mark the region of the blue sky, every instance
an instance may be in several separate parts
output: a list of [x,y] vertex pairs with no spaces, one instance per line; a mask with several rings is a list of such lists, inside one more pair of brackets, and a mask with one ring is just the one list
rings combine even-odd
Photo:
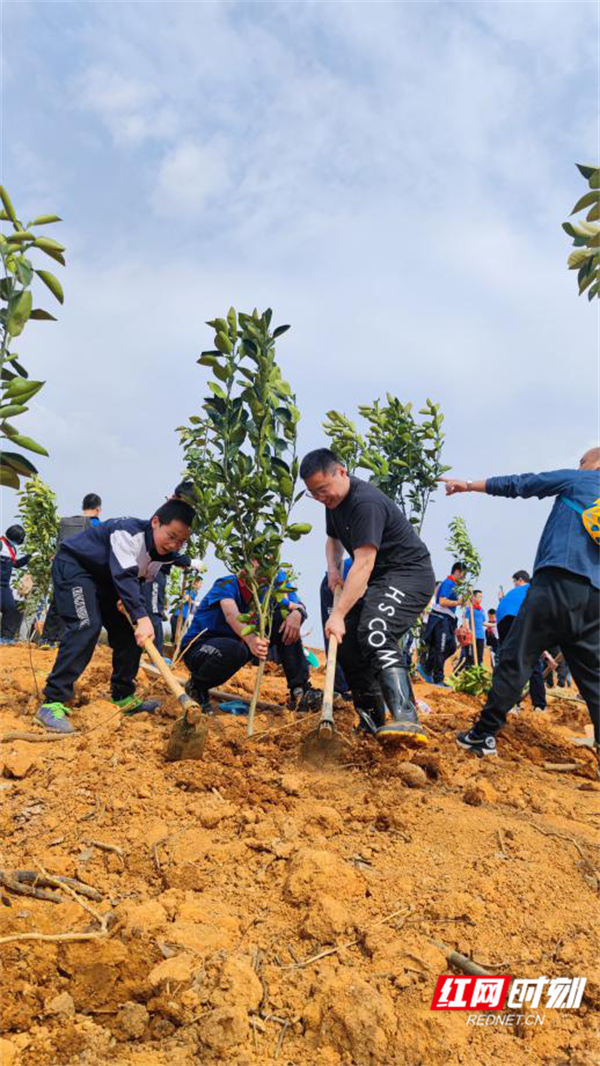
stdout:
[[[38,468],[57,493],[62,513],[75,513],[84,491],[100,492],[108,515],[149,513],[177,481],[182,462],[174,428],[199,410],[206,376],[194,359],[211,338],[204,321],[228,309],[273,306],[276,319],[294,326],[280,343],[279,358],[302,409],[300,451],[324,443],[320,425],[325,411],[335,407],[352,416],[358,406],[390,391],[406,400],[438,399],[446,416],[446,460],[458,477],[569,467],[597,437],[598,312],[576,296],[575,276],[565,269],[570,244],[559,226],[585,187],[573,164],[598,160],[598,7],[597,3],[486,3],[2,3],[2,179],[22,215],[55,209],[65,220],[55,234],[67,245],[66,300],[56,324],[30,323],[19,346],[32,374],[49,382],[21,421],[52,453]],[[516,568],[530,567],[549,503],[442,497],[439,492],[423,530],[439,576],[448,570],[444,548],[448,520],[461,512],[484,559],[482,582],[488,606]],[[323,509],[306,500],[297,517],[314,521],[314,534],[290,550],[316,628],[317,587],[323,568]],[[5,522],[12,517],[12,498],[6,494]]]

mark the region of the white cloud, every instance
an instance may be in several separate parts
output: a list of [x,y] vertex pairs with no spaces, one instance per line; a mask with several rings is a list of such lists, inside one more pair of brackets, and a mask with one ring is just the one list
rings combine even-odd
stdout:
[[199,216],[212,199],[226,197],[231,185],[228,148],[224,138],[214,138],[201,145],[189,139],[182,141],[165,156],[160,166],[151,199],[152,205],[158,214],[170,217],[190,218]]

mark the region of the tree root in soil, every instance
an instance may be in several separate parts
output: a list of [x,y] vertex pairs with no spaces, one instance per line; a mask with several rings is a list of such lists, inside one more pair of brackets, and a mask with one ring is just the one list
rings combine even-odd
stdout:
[[59,894],[44,891],[50,886],[60,887],[69,886],[74,889],[81,895],[98,902],[102,900],[102,895],[98,890],[82,883],[73,878],[58,876],[54,878],[49,878],[35,871],[29,870],[9,870],[1,869],[0,874],[0,884],[8,890],[20,895],[26,896],[56,903],[65,902]]
[[[75,942],[101,939],[109,935],[110,911],[103,915],[97,911],[67,882],[74,879],[62,879],[49,875],[45,868],[39,867],[40,880],[47,885],[57,887],[67,892],[94,920],[99,925],[97,930],[70,931],[62,933],[50,934],[44,934],[37,932],[11,934],[0,938],[0,945],[9,943],[26,941],[49,942]],[[77,882],[78,888],[82,887]]]

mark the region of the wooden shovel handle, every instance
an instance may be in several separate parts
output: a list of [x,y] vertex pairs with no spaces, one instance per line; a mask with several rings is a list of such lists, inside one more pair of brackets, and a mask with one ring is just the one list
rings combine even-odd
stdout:
[[[201,716],[200,708],[188,695],[156,648],[152,639],[148,638],[144,643],[143,648],[158,670],[171,692],[178,700],[186,714],[187,720],[191,723],[197,722]],[[122,609],[134,629],[135,627],[129,614],[123,604]]]
[[[323,712],[332,712],[336,664],[337,658],[338,641],[336,637],[330,635],[329,639],[324,688],[323,705]],[[336,608],[342,592],[342,586],[338,585],[334,592],[334,609]]]

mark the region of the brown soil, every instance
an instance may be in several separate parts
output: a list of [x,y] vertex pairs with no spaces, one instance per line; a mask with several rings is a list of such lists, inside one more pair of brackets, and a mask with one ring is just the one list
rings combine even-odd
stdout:
[[[402,754],[351,737],[353,718],[349,707],[337,714],[343,738],[341,763],[319,771],[300,761],[300,741],[312,725],[284,710],[285,685],[276,671],[266,675],[263,698],[281,703],[282,715],[258,714],[256,738],[247,740],[245,720],[219,715],[213,720],[203,762],[164,763],[163,751],[177,705],[165,695],[160,716],[123,721],[108,701],[109,651],[100,647],[78,688],[73,720],[84,736],[52,742],[5,741],[2,745],[2,866],[77,877],[103,893],[93,908],[110,915],[108,936],[91,941],[67,943],[19,941],[3,944],[2,1064],[179,1065],[193,1064],[395,1064],[399,1066],[586,1065],[598,1062],[598,785],[593,754],[570,743],[588,722],[581,705],[554,700],[546,716],[526,712],[510,721],[501,738],[499,759],[480,761],[456,748],[454,733],[471,722],[479,702],[419,684],[418,694],[429,701],[431,743],[425,752]],[[547,1011],[543,1027],[473,1028],[463,1012],[429,1012],[437,976],[450,970],[434,940],[441,941],[493,970],[520,976],[587,976],[584,1004],[577,1011]],[[56,905],[2,891],[3,935],[95,930],[98,923],[71,897]],[[37,701],[27,648],[3,649],[3,732],[29,729]],[[38,686],[52,664],[53,653],[32,651]],[[248,668],[231,691],[250,692],[254,673]],[[578,764],[572,773],[543,768],[563,761]],[[124,854],[101,850],[90,841],[114,845]],[[161,683],[152,678],[152,691],[162,696]]]

